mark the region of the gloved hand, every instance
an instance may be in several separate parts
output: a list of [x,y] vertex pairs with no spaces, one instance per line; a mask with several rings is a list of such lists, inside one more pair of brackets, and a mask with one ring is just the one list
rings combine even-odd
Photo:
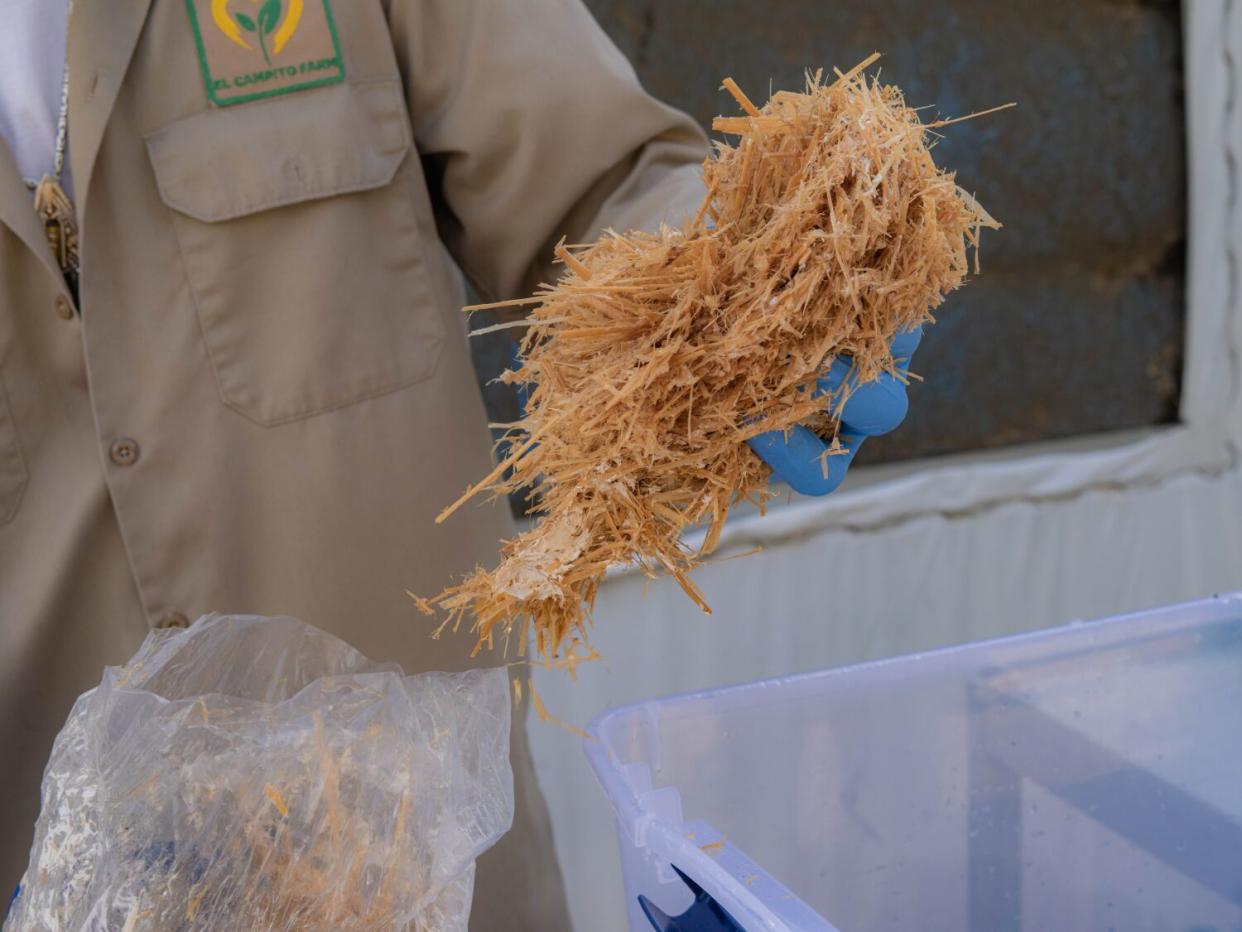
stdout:
[[[774,479],[785,482],[798,492],[807,495],[827,495],[839,486],[866,436],[878,436],[894,430],[903,420],[908,410],[907,386],[893,374],[885,373],[877,380],[857,388],[845,403],[840,415],[840,440],[845,453],[824,456],[827,446],[813,431],[798,425],[787,436],[782,430],[762,434],[748,441],[752,448],[772,469]],[[899,369],[904,373],[923,336],[919,328],[896,336],[892,344],[892,353]],[[850,359],[844,357],[836,359],[827,375],[819,380],[818,387],[822,394],[830,396],[838,390],[849,376],[852,364]]]

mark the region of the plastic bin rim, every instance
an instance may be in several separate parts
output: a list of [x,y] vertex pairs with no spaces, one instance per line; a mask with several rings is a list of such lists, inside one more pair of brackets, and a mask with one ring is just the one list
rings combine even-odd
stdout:
[[584,751],[606,795],[632,834],[642,820],[649,817],[623,774],[614,750],[603,736],[611,721],[639,714],[656,702],[666,707],[766,690],[774,686],[787,687],[802,682],[835,678],[860,671],[891,668],[967,652],[975,652],[999,645],[1025,645],[1063,635],[1066,629],[1100,631],[1142,620],[1150,622],[1174,615],[1188,624],[1215,616],[1222,617],[1222,610],[1242,607],[1242,590],[1188,602],[1086,621],[1076,619],[1053,627],[844,666],[660,697],[626,704],[603,712],[590,722],[584,743]]
[[864,670],[895,667],[966,652],[980,651],[993,646],[1027,644],[1053,638],[1071,628],[1076,631],[1092,630],[1097,631],[1140,620],[1153,621],[1175,614],[1189,623],[1205,620],[1203,614],[1217,615],[1221,608],[1232,606],[1242,608],[1242,590],[1235,592],[1215,595],[1199,600],[1090,620],[1074,619],[1056,626],[1010,635],[942,647],[832,668],[667,695],[629,703],[606,710],[592,719],[586,730],[589,737],[583,740],[588,757],[597,758],[600,745],[607,745],[601,733],[611,720],[639,713],[654,702],[666,706],[767,689],[774,686],[786,686],[819,679],[834,678]]

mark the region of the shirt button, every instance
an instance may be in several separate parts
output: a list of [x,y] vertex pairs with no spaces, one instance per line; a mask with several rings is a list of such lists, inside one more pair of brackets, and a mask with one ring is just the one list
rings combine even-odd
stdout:
[[155,626],[160,629],[184,629],[189,627],[189,620],[185,615],[179,612],[172,612],[163,617]]
[[113,442],[110,447],[110,457],[113,463],[122,467],[132,466],[139,458],[139,446],[133,439],[121,438]]
[[64,320],[71,320],[75,314],[72,306],[68,299],[62,295],[58,295],[55,300],[56,311],[59,317]]

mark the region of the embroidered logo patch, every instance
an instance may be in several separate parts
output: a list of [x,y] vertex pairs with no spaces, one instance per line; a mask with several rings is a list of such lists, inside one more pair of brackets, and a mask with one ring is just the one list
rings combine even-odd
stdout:
[[208,95],[214,105],[225,106],[344,81],[345,71],[329,0],[186,0]]

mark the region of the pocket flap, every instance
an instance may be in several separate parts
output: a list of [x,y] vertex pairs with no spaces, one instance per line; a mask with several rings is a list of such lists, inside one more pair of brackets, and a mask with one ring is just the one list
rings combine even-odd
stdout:
[[170,123],[145,137],[161,198],[167,206],[202,222],[218,222],[289,204],[350,192],[382,187],[391,182],[412,143],[400,80],[395,79],[341,84],[240,106],[209,110]]

